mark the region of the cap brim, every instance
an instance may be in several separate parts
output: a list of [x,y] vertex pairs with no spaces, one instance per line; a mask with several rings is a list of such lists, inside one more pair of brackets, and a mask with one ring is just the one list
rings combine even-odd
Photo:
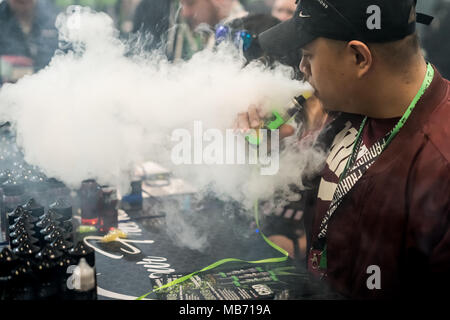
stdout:
[[265,31],[258,35],[258,41],[264,53],[269,56],[283,63],[291,65],[298,65],[300,61],[300,49],[307,44],[314,40],[317,36],[309,34],[301,28],[298,28],[296,21],[292,18],[277,25]]

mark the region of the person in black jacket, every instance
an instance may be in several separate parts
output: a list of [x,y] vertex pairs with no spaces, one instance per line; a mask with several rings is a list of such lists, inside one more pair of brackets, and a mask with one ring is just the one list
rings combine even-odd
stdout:
[[167,35],[167,32],[169,28],[169,24],[171,7],[173,1],[169,0],[142,0],[136,8],[133,23],[133,33],[140,32],[146,35],[151,35],[151,39],[146,44],[145,49],[149,50],[160,47],[164,39]]
[[436,5],[433,11],[435,18],[430,28],[428,28],[424,34],[423,46],[426,52],[426,58],[435,65],[444,78],[450,79],[450,62],[449,58],[450,54],[450,43],[449,39],[450,29],[450,1],[446,0],[441,0]]
[[281,22],[280,20],[274,17],[269,14],[251,14],[245,17],[235,19],[224,25],[229,27],[232,33],[234,32],[242,31],[249,32],[254,40],[248,48],[243,52],[244,56],[248,62],[261,58],[264,54],[258,42],[257,37],[258,34],[272,27]]
[[56,11],[47,0],[6,0],[0,3],[0,56],[20,56],[30,58],[35,72],[43,68],[49,63],[55,52],[58,46],[58,33],[55,27]]

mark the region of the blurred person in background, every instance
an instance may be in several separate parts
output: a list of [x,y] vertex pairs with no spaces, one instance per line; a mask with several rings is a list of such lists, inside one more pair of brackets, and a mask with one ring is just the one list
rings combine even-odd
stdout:
[[292,18],[296,8],[295,0],[275,0],[275,1],[272,8],[272,15],[282,21],[285,21],[291,18]]
[[[442,1],[440,0],[421,0],[423,1],[418,1],[417,6],[417,10],[421,12],[429,13],[433,13],[433,10],[438,2]],[[419,35],[422,40],[424,35],[424,34],[430,29],[425,26],[417,26],[417,30]]]
[[98,12],[105,12],[113,19],[116,26],[122,34],[127,34],[132,31],[133,25],[133,16],[136,8],[141,1],[142,0],[52,0],[55,6],[61,11],[65,11],[67,7],[74,5],[78,5],[84,7],[88,7]]
[[0,3],[0,71],[1,77],[0,81],[7,82],[15,82],[23,75],[32,73],[45,67],[50,61],[54,53],[58,46],[58,34],[54,25],[56,17],[56,11],[52,5],[46,0],[6,0]]
[[245,8],[249,13],[250,14],[265,14],[270,15],[275,0],[248,0],[244,1],[241,1]]
[[426,58],[435,65],[441,74],[448,79],[450,78],[450,0],[439,0],[434,2],[434,6],[432,12],[435,17],[430,29],[429,28],[423,32],[423,41],[422,41],[425,52]]
[[193,54],[201,50],[214,47],[214,28],[216,24],[224,23],[233,19],[246,16],[247,12],[238,0],[142,0],[135,12],[133,23],[133,32],[138,34],[146,43],[142,46],[147,50],[152,50],[156,48],[162,48],[171,61],[182,59],[187,60],[191,58]]
[[181,4],[181,15],[186,23],[187,23],[193,31],[201,24],[206,24],[213,28],[217,24],[221,22],[224,23],[233,19],[245,16],[247,13],[238,0],[180,0]]
[[164,0],[142,0],[137,7],[134,14],[132,32],[136,34],[139,33],[143,36],[145,43],[143,43],[144,49],[148,51],[162,47],[167,37],[167,33],[169,29],[171,16],[173,18],[176,1]]
[[268,14],[250,14],[250,15],[232,20],[230,22],[216,25],[215,32],[215,44],[218,45],[223,42],[231,41],[238,49],[242,50],[242,53],[246,59],[247,64],[264,56],[264,54],[258,42],[258,34],[280,23],[280,20]]
[[194,53],[206,48],[214,48],[214,28],[216,24],[225,23],[234,19],[243,17],[248,14],[242,5],[238,0],[180,0],[181,7],[179,17],[175,16],[169,28],[167,47],[167,53],[170,60],[189,59]]
[[[116,19],[116,24],[120,30],[122,34],[127,34],[133,31],[134,25],[134,18],[137,8],[142,1],[143,0],[118,0],[115,5]],[[169,0],[165,2],[170,2]]]

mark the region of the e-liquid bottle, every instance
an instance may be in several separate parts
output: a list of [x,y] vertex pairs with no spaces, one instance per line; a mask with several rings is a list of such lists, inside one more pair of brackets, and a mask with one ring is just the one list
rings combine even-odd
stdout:
[[12,240],[16,239],[25,234],[31,235],[32,232],[34,235],[33,225],[23,216],[20,217],[15,219],[15,220],[11,226],[9,226],[8,232],[9,238],[9,242],[12,243]]
[[10,230],[10,239],[15,239],[19,237],[24,234],[29,234],[27,235],[33,236],[37,238],[37,233],[35,233],[33,229],[30,228],[23,225],[21,225],[15,229]]
[[40,220],[35,224],[40,228],[45,228],[51,222],[53,222],[59,225],[63,218],[59,213],[52,209],[49,209],[46,213],[40,216],[39,218]]
[[8,247],[4,247],[0,252],[0,300],[8,300],[12,299],[11,293],[12,289],[12,270],[19,265],[19,259]]
[[70,220],[72,217],[72,206],[68,200],[63,198],[58,198],[57,200],[49,205],[49,209],[50,209],[62,216],[61,220],[64,221]]
[[20,217],[18,217],[14,218],[14,223],[16,223],[20,221],[25,221],[33,225],[38,221],[38,218],[33,216],[31,212],[32,211],[24,210]]
[[0,172],[0,243],[6,243],[7,239],[6,238],[6,233],[8,224],[6,221],[6,211],[4,207],[4,203],[3,200],[4,194],[2,186],[4,182],[5,182],[9,179],[10,175],[10,171],[8,170],[3,170],[1,171]]
[[35,246],[38,246],[39,244],[39,240],[28,233],[22,233],[21,235],[16,238],[10,238],[10,245],[11,249],[14,249],[20,246],[22,243],[27,241]]
[[21,182],[14,179],[10,178],[2,184],[3,196],[3,201],[4,211],[1,216],[2,222],[2,227],[4,224],[5,232],[5,237],[8,242],[9,240],[9,234],[6,230],[6,214],[15,210],[17,206],[22,205],[24,201],[24,186]]
[[35,293],[36,299],[41,300],[54,300],[58,299],[59,294],[59,290],[57,281],[56,276],[56,268],[54,262],[46,257],[38,258],[33,266],[33,271],[36,277],[36,282]]
[[46,227],[40,230],[39,234],[40,234],[39,238],[42,242],[43,239],[45,244],[45,237],[50,234],[56,229],[59,228],[59,223],[52,221],[46,226]]
[[142,210],[143,205],[142,188],[142,181],[140,180],[136,180],[131,182],[131,192],[128,194],[122,197],[122,203],[123,205],[127,204],[130,210]]
[[[61,265],[64,265],[64,253],[56,249],[49,245],[45,245],[35,256],[35,259],[37,262],[48,261],[49,265],[48,273],[43,274],[43,279],[40,279],[44,286],[43,290],[38,290],[40,294],[39,298],[44,300],[47,295],[47,299],[57,298],[59,299],[62,269]],[[58,296],[54,296],[55,292]]]
[[9,226],[9,230],[12,231],[14,231],[23,226],[30,230],[33,229],[33,224],[23,215],[19,217],[14,219],[13,224]]
[[49,205],[49,210],[56,213],[61,216],[57,220],[60,222],[61,228],[65,231],[66,235],[65,239],[74,242],[74,233],[73,235],[74,230],[73,219],[72,220],[73,212],[72,205],[68,201],[64,199],[58,199],[58,200]]
[[66,185],[62,182],[54,178],[50,178],[46,180],[47,186],[47,207],[57,199],[64,199],[69,202],[71,197],[70,192],[71,194],[70,189],[66,187]]
[[72,300],[72,292],[68,286],[68,281],[71,275],[70,274],[71,268],[75,267],[73,266],[72,260],[67,252],[64,252],[62,258],[60,259],[57,274],[57,283],[59,288],[60,296],[59,298],[62,300]]
[[38,218],[43,215],[44,215],[45,211],[44,207],[40,204],[33,198],[31,198],[23,205],[23,209],[26,211],[29,211],[33,217]]
[[26,260],[30,260],[39,252],[40,248],[31,242],[31,241],[27,239],[23,241],[17,246],[17,247],[13,249],[13,253],[20,257],[22,259]]
[[35,279],[33,271],[29,265],[24,263],[20,263],[18,267],[14,268],[11,273],[12,279],[11,278],[12,288],[11,293],[12,297],[11,298],[15,300],[35,300]]
[[74,271],[73,276],[74,280],[73,285],[74,289],[73,296],[72,296],[74,300],[97,300],[97,288],[96,279],[95,268],[89,265],[84,258],[81,258],[80,261]]
[[104,233],[108,233],[112,228],[118,228],[118,200],[117,193],[116,189],[108,186],[101,186],[102,194],[102,206],[100,211],[99,220],[99,231]]
[[95,267],[95,251],[91,248],[85,245],[82,239],[81,241],[77,242],[73,248],[71,248],[68,252],[72,260],[72,264],[78,264],[83,257],[91,267]]
[[90,179],[82,181],[81,187],[79,191],[81,212],[81,221],[82,225],[97,226],[99,221],[98,216],[99,212],[99,208],[101,204],[102,194],[100,187],[94,179]]
[[8,225],[6,217],[6,213],[4,209],[3,202],[3,190],[0,185],[0,245],[6,243],[6,226]]
[[28,173],[29,175],[25,186],[26,190],[26,194],[35,201],[42,207],[47,208],[47,204],[48,200],[47,197],[47,193],[48,187],[47,178],[41,173],[33,172],[35,173]]
[[8,227],[9,226],[13,225],[15,220],[23,215],[25,211],[23,207],[21,206],[17,206],[12,212],[6,213],[8,223]]
[[69,241],[65,240],[63,236],[60,236],[50,243],[50,245],[51,247],[64,253],[68,252],[73,246],[73,243]]

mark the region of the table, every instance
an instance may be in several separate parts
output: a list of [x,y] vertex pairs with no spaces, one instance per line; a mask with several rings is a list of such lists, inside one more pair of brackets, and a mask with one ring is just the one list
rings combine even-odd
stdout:
[[[199,250],[187,247],[179,243],[170,231],[172,228],[168,227],[168,221],[174,221],[173,213],[151,212],[146,206],[141,210],[119,210],[119,229],[128,232],[128,238],[106,244],[99,241],[100,235],[88,235],[83,240],[96,249],[97,294],[99,300],[110,300],[114,299],[133,300],[151,291],[153,287],[169,281],[177,276],[186,275],[199,270],[221,259],[228,258],[236,258],[247,261],[251,261],[277,257],[282,257],[281,253],[269,246],[255,230],[251,215],[233,212],[225,208],[223,202],[212,200],[200,210],[193,212],[176,213],[178,219],[182,219],[196,226],[196,230],[199,234],[207,237],[204,247]],[[267,284],[273,292],[267,299],[339,299],[338,295],[332,292],[323,283],[310,278],[305,269],[289,258],[286,262],[256,264],[230,262],[206,273],[216,274],[220,272],[224,274],[233,270],[252,270],[256,267],[262,272],[269,272],[276,275],[277,280]],[[169,296],[152,292],[145,299],[165,299]],[[185,284],[193,280],[186,280]]]

